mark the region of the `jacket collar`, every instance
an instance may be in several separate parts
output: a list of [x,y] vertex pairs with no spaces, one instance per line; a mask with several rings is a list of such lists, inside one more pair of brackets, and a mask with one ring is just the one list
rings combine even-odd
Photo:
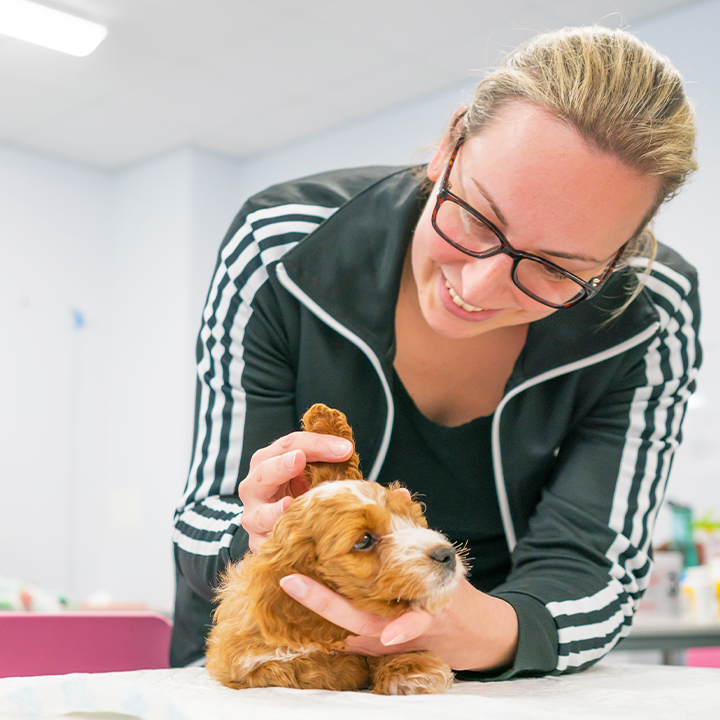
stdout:
[[509,383],[513,386],[563,365],[570,365],[594,356],[599,356],[612,348],[630,341],[658,321],[657,311],[645,293],[641,293],[618,317],[613,318],[612,313],[626,301],[635,280],[627,272],[619,271],[610,278],[601,292],[590,300],[567,309],[560,310],[545,318],[530,324],[526,342]]
[[394,318],[404,258],[425,201],[417,168],[404,168],[385,177],[348,201],[283,258],[283,264],[290,278],[315,302],[342,325],[367,342],[384,365],[391,364],[394,354]]
[[[282,259],[289,277],[314,301],[343,326],[368,343],[388,372],[392,364],[395,350],[394,316],[405,255],[426,200],[417,168],[395,170],[347,202]],[[628,341],[657,320],[657,313],[649,299],[642,292],[617,319],[611,319],[611,312],[627,299],[629,276],[622,271],[613,275],[599,294],[587,302],[555,313],[530,325],[526,344],[509,382],[509,388],[555,368],[580,361]]]

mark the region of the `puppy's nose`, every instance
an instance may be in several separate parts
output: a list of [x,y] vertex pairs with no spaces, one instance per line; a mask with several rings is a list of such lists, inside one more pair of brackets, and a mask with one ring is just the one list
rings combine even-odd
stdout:
[[454,571],[456,566],[456,554],[453,548],[446,545],[440,545],[433,549],[430,554],[430,558],[443,565],[447,571]]

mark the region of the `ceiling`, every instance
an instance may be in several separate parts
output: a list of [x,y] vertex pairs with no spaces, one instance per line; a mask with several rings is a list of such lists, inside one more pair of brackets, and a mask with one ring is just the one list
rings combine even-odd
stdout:
[[0,35],[0,142],[108,170],[121,167],[188,144],[241,158],[333,128],[468,79],[469,71],[495,63],[500,51],[507,50],[540,30],[597,22],[614,26],[625,26],[680,5],[691,4],[691,0],[367,0],[39,0],[45,4],[107,25],[109,35],[94,53],[79,59]]

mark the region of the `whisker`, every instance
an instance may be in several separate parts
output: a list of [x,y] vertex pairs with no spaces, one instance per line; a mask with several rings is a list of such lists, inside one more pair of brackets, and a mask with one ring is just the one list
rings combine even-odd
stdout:
[[453,543],[452,545],[463,566],[467,569],[471,568],[472,561],[476,559],[470,555],[470,548],[467,539],[461,543],[457,542]]

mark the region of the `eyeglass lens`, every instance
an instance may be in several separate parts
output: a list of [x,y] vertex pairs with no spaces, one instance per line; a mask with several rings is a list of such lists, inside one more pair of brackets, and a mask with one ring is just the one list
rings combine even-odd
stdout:
[[[497,252],[502,245],[494,231],[477,217],[469,212],[450,197],[446,197],[445,201],[441,203],[436,216],[436,224],[442,235],[456,245],[474,254],[482,254],[489,256]],[[572,279],[553,268],[531,258],[521,258],[516,263],[513,279],[520,288],[539,299],[555,305],[564,305],[584,293],[584,288]]]

